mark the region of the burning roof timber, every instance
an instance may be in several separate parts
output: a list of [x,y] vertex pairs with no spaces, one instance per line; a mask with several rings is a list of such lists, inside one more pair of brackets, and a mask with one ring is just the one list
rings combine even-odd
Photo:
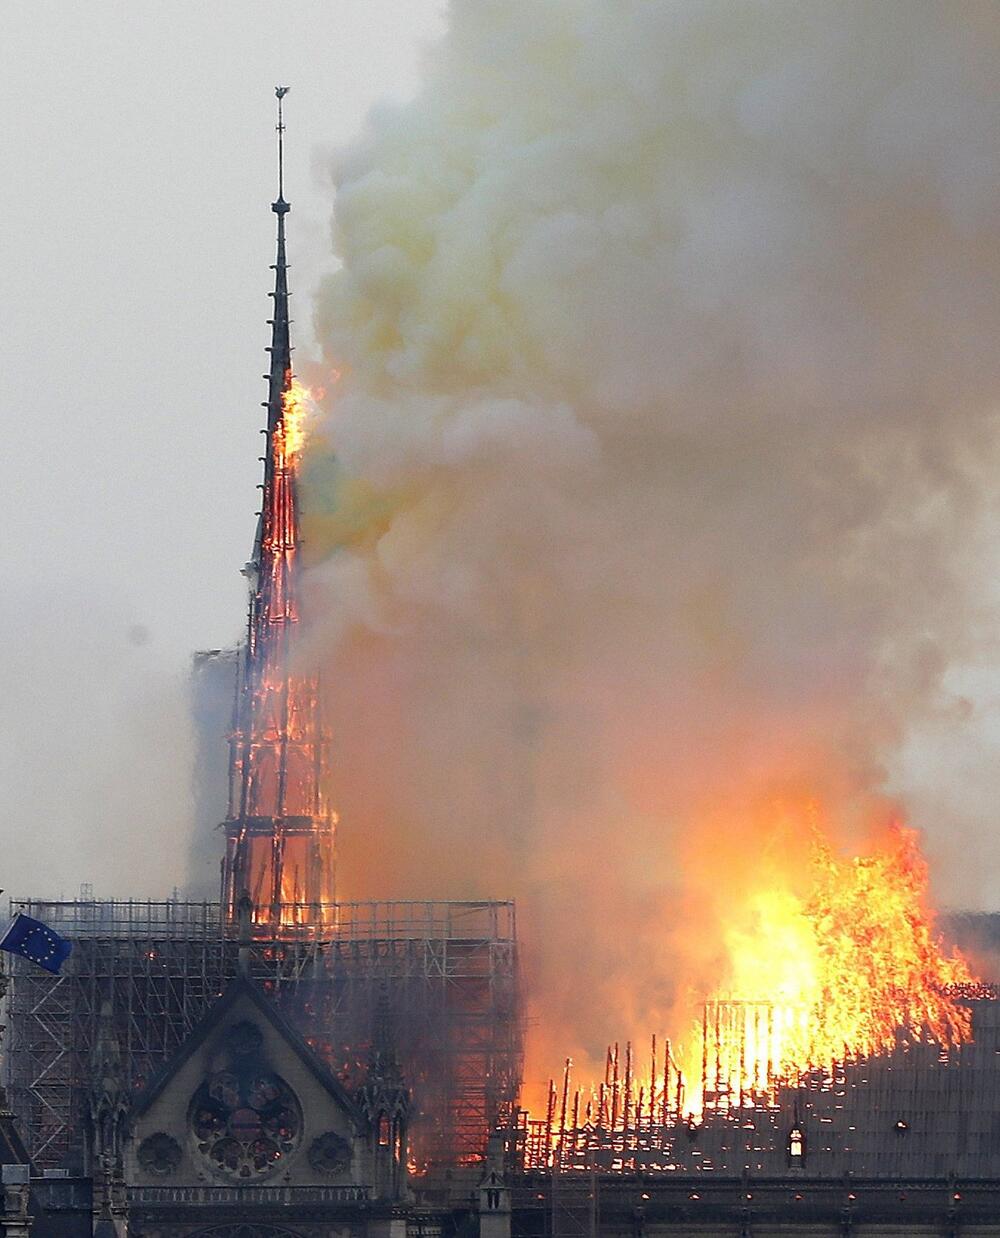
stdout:
[[[723,1060],[733,1047],[728,1032],[737,1025],[745,1035],[754,1021],[775,1017],[764,1002],[749,1012],[746,1003],[713,1003],[704,1010],[702,1109],[696,1116],[685,1107],[683,1089],[667,1045],[657,1070],[657,1046],[653,1043],[651,1070],[633,1060],[632,1046],[610,1051],[608,1075],[591,1104],[572,1094],[568,1069],[559,1088],[553,1088],[547,1118],[533,1121],[524,1117],[511,1138],[513,1161],[521,1172],[707,1175],[723,1177],[747,1173],[776,1177],[795,1170],[819,1178],[865,1177],[1000,1178],[1000,1143],[996,1136],[1000,1112],[1000,1004],[996,987],[976,984],[954,998],[970,1016],[970,1038],[947,1048],[931,1040],[915,1041],[900,1034],[892,1049],[783,1078],[775,1071],[756,1088],[732,1091]],[[749,1035],[737,1048],[748,1060],[754,1049]]]

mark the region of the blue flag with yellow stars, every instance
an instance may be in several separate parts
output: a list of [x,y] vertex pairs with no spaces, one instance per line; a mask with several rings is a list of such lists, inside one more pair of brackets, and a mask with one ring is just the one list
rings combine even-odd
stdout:
[[59,973],[62,964],[71,952],[72,944],[46,925],[21,913],[17,913],[0,938],[0,949],[21,956],[55,974]]

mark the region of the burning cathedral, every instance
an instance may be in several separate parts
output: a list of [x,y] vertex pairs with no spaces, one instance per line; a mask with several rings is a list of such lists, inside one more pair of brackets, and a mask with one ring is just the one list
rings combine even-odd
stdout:
[[[13,1234],[167,1238],[405,1238],[405,1234],[505,1238],[594,1238],[598,1235],[1000,1234],[1000,1006],[997,989],[964,973],[938,975],[930,1002],[949,1016],[914,1035],[903,1017],[869,1050],[790,1075],[780,1067],[790,1016],[771,1000],[711,1000],[702,1009],[699,1065],[681,1067],[672,1045],[651,1043],[647,1065],[631,1045],[609,1051],[604,1081],[585,1093],[571,1087],[570,1068],[550,1086],[546,1114],[532,1119],[519,1109],[522,1025],[514,907],[511,902],[339,902],[335,885],[336,815],[328,798],[328,734],[316,675],[292,656],[302,615],[299,480],[305,394],[292,373],[282,160],[284,88],[278,88],[278,191],[262,500],[249,564],[249,625],[239,649],[198,655],[195,681],[230,684],[228,799],[217,899],[12,901],[73,942],[72,955],[57,978],[15,958],[7,975],[6,1099],[0,1118],[5,1230]],[[996,917],[955,918],[951,935],[999,959]],[[223,728],[208,708],[205,730]]]

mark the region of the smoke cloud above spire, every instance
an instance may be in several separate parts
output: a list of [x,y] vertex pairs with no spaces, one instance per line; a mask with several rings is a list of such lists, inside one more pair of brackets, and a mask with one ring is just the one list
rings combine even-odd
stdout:
[[[341,896],[517,896],[536,1015],[558,1050],[599,1057],[607,1036],[656,1027],[692,959],[711,967],[717,904],[776,842],[763,824],[770,806],[818,802],[846,839],[882,816],[896,753],[928,716],[958,707],[946,690],[949,670],[976,658],[997,620],[983,581],[994,566],[1000,251],[997,207],[999,10],[991,3],[669,0],[460,0],[412,103],[381,109],[335,164],[335,250],[343,265],[320,291],[316,320],[328,367],[326,455],[314,451],[308,487],[312,641],[322,653],[334,731],[335,802],[341,815]],[[537,1035],[528,1078],[541,1074],[546,1049]]]

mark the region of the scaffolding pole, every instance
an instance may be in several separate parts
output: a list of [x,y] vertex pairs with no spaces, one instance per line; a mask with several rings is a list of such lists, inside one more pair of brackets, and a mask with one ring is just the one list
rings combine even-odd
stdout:
[[[470,1163],[482,1158],[489,1131],[512,1120],[521,1079],[522,1037],[514,909],[512,902],[343,902],[316,923],[326,926],[276,938],[255,938],[250,948],[250,972],[343,1082],[356,1086],[366,1063],[379,993],[386,987],[394,1014],[401,1063],[415,1098],[414,1160],[425,1167]],[[79,1111],[103,1001],[111,1001],[115,1028],[134,1090],[141,1089],[177,1049],[237,973],[239,942],[221,918],[218,903],[115,901],[41,902],[12,900],[12,907],[48,924],[75,944],[62,976],[52,977],[16,959],[10,973],[6,1074],[11,1100],[22,1122],[38,1166],[76,1168],[82,1160]]]

